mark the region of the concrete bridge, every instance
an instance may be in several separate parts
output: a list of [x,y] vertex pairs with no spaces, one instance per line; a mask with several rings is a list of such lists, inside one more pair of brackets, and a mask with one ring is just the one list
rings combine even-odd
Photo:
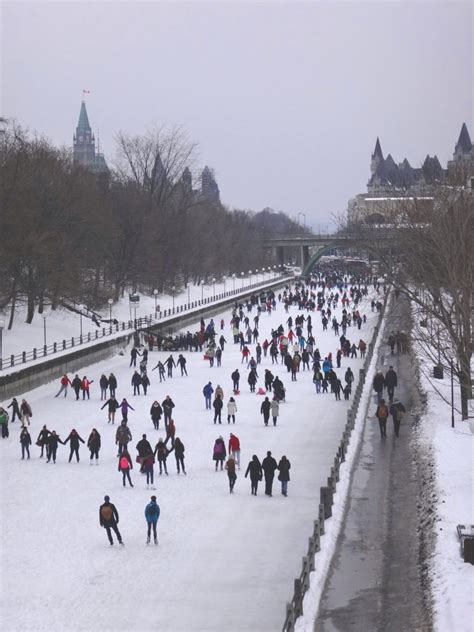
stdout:
[[[320,258],[336,249],[342,249],[346,250],[351,249],[361,252],[370,252],[372,249],[370,243],[367,239],[333,234],[321,235],[299,237],[276,238],[263,241],[263,247],[267,249],[272,249],[279,264],[285,264],[285,250],[291,249],[293,250],[298,249],[302,272],[302,275],[308,275]],[[389,241],[388,236],[379,236],[383,241]]]

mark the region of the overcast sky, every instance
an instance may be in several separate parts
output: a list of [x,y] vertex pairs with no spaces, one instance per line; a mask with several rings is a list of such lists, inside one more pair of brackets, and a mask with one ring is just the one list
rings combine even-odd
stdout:
[[92,92],[85,98],[92,128],[100,131],[101,146],[109,163],[114,163],[114,136],[120,129],[139,134],[152,124],[181,123],[198,144],[198,163],[214,168],[223,201],[233,207],[260,210],[267,206],[296,215],[299,211],[316,230],[331,222],[331,214],[344,212],[349,198],[366,190],[371,153],[378,135],[385,155],[390,152],[398,163],[406,156],[413,166],[420,166],[426,154],[437,154],[443,164],[451,157],[463,120],[473,137],[473,14],[471,2],[259,2],[61,2],[2,2],[1,113],[48,136],[56,145],[71,145],[84,87]]

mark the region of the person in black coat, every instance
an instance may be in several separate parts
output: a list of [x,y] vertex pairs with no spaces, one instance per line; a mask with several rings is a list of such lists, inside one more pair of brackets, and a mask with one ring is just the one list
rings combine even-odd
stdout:
[[107,390],[109,385],[109,381],[105,374],[102,374],[99,383],[101,391],[101,401],[107,399]]
[[23,427],[20,434],[20,441],[22,453],[22,459],[24,461],[25,451],[27,455],[27,459],[30,459],[29,447],[32,443],[31,437],[26,427]]
[[115,395],[117,387],[117,380],[114,374],[110,373],[108,380],[108,386],[110,390],[110,394],[111,398],[115,398]]
[[158,430],[159,428],[159,424],[163,411],[161,406],[158,401],[155,400],[152,405],[150,409],[150,415],[155,429]]
[[223,406],[223,402],[219,394],[218,394],[214,400],[213,405],[215,411],[214,416],[214,424],[216,424],[216,420],[220,424],[222,423],[221,418],[221,414]]
[[96,465],[98,460],[100,447],[101,447],[101,439],[100,435],[96,429],[94,428],[89,436],[87,443],[87,447],[89,448],[90,452],[90,463],[92,466],[94,455],[96,460]]
[[395,398],[395,401],[390,407],[389,411],[392,416],[393,420],[394,428],[394,433],[396,437],[399,437],[399,432],[401,421],[403,416],[406,412],[406,409],[404,405]]
[[82,381],[78,375],[77,373],[71,383],[72,386],[76,395],[76,401],[79,400],[79,396],[82,384]]
[[250,392],[255,392],[255,387],[257,380],[257,374],[256,369],[252,368],[249,373],[248,378],[248,383],[250,387]]
[[274,377],[272,373],[269,369],[265,369],[264,377],[265,387],[266,391],[267,391],[271,392],[273,383]]
[[265,400],[262,402],[260,411],[262,415],[263,414],[264,423],[267,427],[269,421],[271,406],[271,402],[269,401],[269,397],[265,397]]
[[272,488],[275,471],[277,468],[277,463],[275,459],[271,456],[271,451],[267,451],[267,456],[263,459],[262,464],[262,468],[264,473],[265,479],[265,494],[272,497]]
[[102,527],[106,529],[107,535],[110,545],[114,544],[111,532],[112,529],[116,535],[119,544],[123,544],[122,538],[117,526],[119,521],[119,516],[116,507],[110,501],[110,497],[107,495],[103,497],[105,502],[99,507],[99,522]]
[[47,463],[49,463],[52,457],[54,463],[56,463],[56,455],[59,442],[64,445],[64,443],[53,429],[47,440]]
[[20,421],[21,421],[21,414],[18,402],[16,398],[13,398],[11,402],[7,407],[8,408],[12,408],[12,417],[11,422],[12,424],[17,416]]
[[382,398],[383,393],[383,389],[385,385],[385,379],[383,374],[381,371],[377,371],[373,379],[373,388],[377,395],[377,401],[380,402]]
[[150,387],[150,381],[146,372],[146,371],[142,374],[141,379],[141,383],[143,388],[144,394],[145,395],[147,395],[147,390],[149,385]]
[[48,458],[48,438],[51,433],[50,432],[47,428],[45,424],[37,437],[36,445],[37,445],[41,447],[41,451],[40,458],[44,457],[43,456],[44,449],[46,446],[46,455]]
[[119,408],[119,404],[115,397],[111,395],[111,396],[104,404],[101,408],[101,410],[107,406],[108,406],[108,423],[110,423],[114,424],[115,414],[116,410]]
[[169,420],[170,420],[172,415],[172,411],[175,406],[175,405],[170,396],[168,394],[165,399],[164,399],[162,403],[162,407],[164,415],[164,418],[165,428],[168,424]]
[[151,445],[147,439],[147,435],[143,434],[141,440],[137,443],[136,447],[141,466],[140,472],[144,472],[143,464],[144,460],[148,455],[153,454],[153,450]]
[[397,374],[391,365],[386,373],[385,378],[385,385],[387,389],[387,393],[389,397],[389,402],[391,403],[393,402],[394,394],[395,387],[397,386],[398,382]]
[[139,371],[135,371],[133,375],[131,380],[131,384],[133,387],[133,395],[140,395],[140,386],[142,383],[142,378],[138,372]]
[[76,456],[76,460],[78,463],[80,459],[79,456],[79,442],[85,443],[83,439],[80,436],[74,428],[72,430],[66,439],[63,443],[65,445],[70,441],[70,451],[69,462],[71,462],[73,454],[77,455]]
[[239,390],[240,374],[237,368],[231,375],[231,378],[233,382],[233,389],[235,395]]
[[287,496],[287,491],[288,483],[290,479],[289,471],[291,467],[291,463],[286,456],[282,456],[278,465],[279,472],[278,479],[281,483],[281,491],[282,495]]
[[129,367],[133,367],[132,366],[136,367],[137,356],[141,356],[141,355],[138,350],[134,347],[133,347],[130,353],[130,363]]
[[245,475],[246,478],[250,473],[251,485],[251,491],[252,495],[257,495],[258,484],[261,479],[262,481],[262,468],[258,458],[256,455],[253,455],[252,459],[249,463]]
[[184,474],[186,475],[184,464],[184,457],[185,447],[181,440],[177,437],[174,442],[172,450],[174,450],[176,462],[177,469],[177,473],[180,474],[180,465]]

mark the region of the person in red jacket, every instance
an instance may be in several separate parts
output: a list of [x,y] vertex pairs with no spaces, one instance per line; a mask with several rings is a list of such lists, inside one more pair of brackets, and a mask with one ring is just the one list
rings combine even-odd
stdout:
[[94,382],[89,380],[86,376],[84,376],[81,383],[81,387],[83,394],[83,400],[85,400],[87,394],[87,399],[90,399],[90,393],[89,391],[90,385]]
[[233,457],[240,471],[240,442],[238,437],[232,433],[230,433],[230,437],[228,445],[228,450],[229,454]]
[[61,386],[59,392],[55,395],[56,399],[63,391],[64,393],[64,397],[68,396],[67,395],[68,386],[71,385],[71,382],[66,374],[64,374],[61,379],[60,382]]

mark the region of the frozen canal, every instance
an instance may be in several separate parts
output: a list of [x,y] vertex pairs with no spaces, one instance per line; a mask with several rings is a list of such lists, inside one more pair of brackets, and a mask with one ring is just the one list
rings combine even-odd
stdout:
[[[44,423],[64,439],[74,427],[85,441],[95,426],[103,437],[99,467],[89,466],[89,451],[81,445],[81,462],[68,464],[69,446],[59,446],[56,466],[39,458],[40,449],[33,444],[31,460],[20,460],[19,423],[10,424],[10,439],[1,440],[1,618],[3,630],[108,631],[126,630],[183,632],[246,631],[273,631],[283,624],[286,603],[290,598],[319,504],[319,487],[325,483],[345,423],[348,401],[336,402],[332,394],[316,395],[310,371],[300,372],[295,383],[282,365],[272,372],[281,378],[287,390],[286,403],[281,404],[278,425],[265,427],[259,410],[264,397],[250,393],[238,345],[231,344],[230,311],[224,312],[226,341],[221,367],[210,368],[201,353],[185,353],[189,377],[181,377],[177,368],[173,378],[160,385],[157,373],[149,370],[170,354],[151,352],[148,365],[151,384],[148,396],[133,396],[128,352],[80,370],[92,380],[91,401],[76,401],[71,390],[67,398],[54,399],[60,380],[27,393],[18,393],[18,398],[26,396],[32,407],[31,433],[34,443]],[[125,396],[135,409],[129,415],[132,460],[137,442],[145,432],[153,446],[164,432],[154,430],[148,413],[152,402],[169,394],[176,404],[173,415],[179,436],[185,445],[187,477],[177,475],[173,453],[168,460],[169,477],[159,476],[155,466],[156,492],[148,491],[137,466],[131,471],[135,488],[123,488],[117,465],[114,439],[120,413],[114,427],[108,424],[106,410],[100,411],[99,375],[114,372],[118,379],[117,400]],[[263,482],[256,497],[250,494],[250,479],[244,479],[245,468],[254,453],[262,460],[269,449],[277,460],[285,454],[292,463],[288,497],[282,496],[275,477],[273,498],[265,496]],[[237,398],[236,426],[229,427],[224,413],[222,426],[213,424],[213,414],[205,409],[202,388],[209,380],[223,387],[225,405],[232,392],[231,372],[237,367],[241,372],[241,393]],[[227,447],[230,430],[240,437],[242,466],[233,495],[229,494],[226,472],[215,472],[212,454],[215,439],[222,434]],[[107,493],[118,508],[125,547],[110,547],[98,520],[98,508]],[[154,492],[162,509],[158,529],[159,547],[147,547],[144,507]],[[323,332],[318,313],[313,313],[313,334],[322,356],[336,352],[339,341],[332,331]],[[280,304],[270,317],[263,313],[260,319],[260,342],[288,318]],[[367,298],[359,309],[369,317],[361,332],[351,326],[346,334],[356,345],[362,336],[368,343],[375,320]],[[348,365],[357,377],[361,359],[343,360],[338,375],[342,382]],[[263,384],[264,368],[272,368],[270,357],[262,359],[257,387]],[[299,312],[294,306],[289,310],[293,318]]]

